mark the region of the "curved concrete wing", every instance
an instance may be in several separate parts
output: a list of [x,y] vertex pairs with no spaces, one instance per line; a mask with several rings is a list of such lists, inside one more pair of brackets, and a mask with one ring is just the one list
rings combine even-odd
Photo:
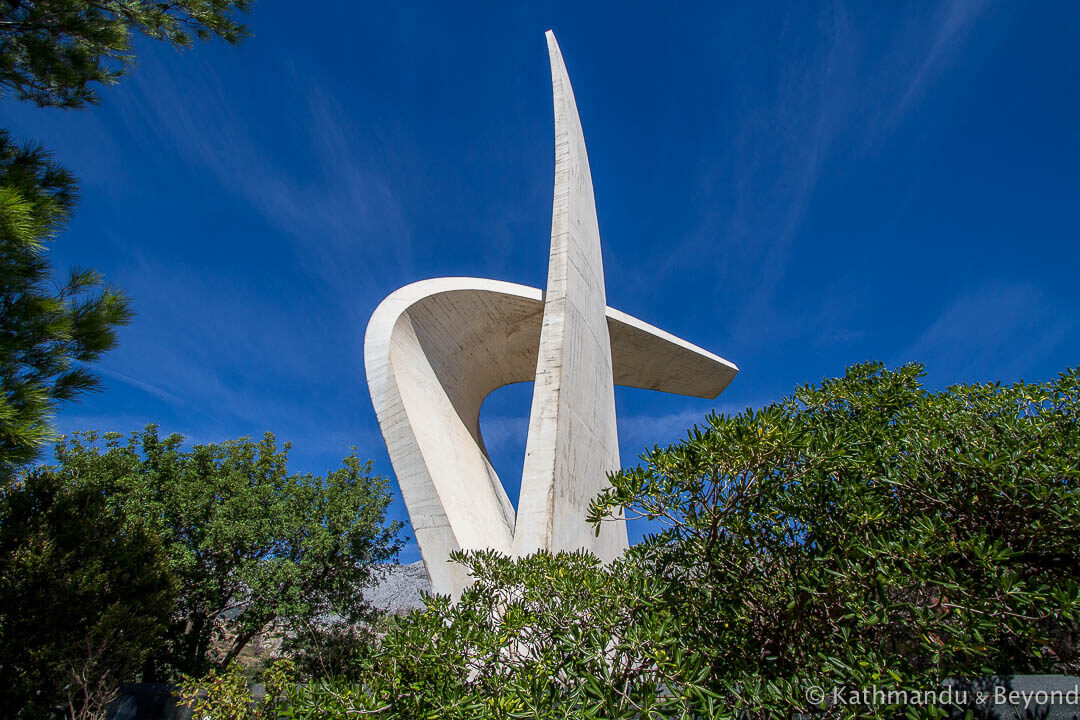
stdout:
[[523,298],[510,283],[462,278],[444,278],[411,284],[391,294],[376,308],[365,335],[365,367],[374,407],[434,591],[458,596],[469,580],[462,566],[447,561],[453,550],[491,548],[509,553],[514,529],[514,510],[484,450],[479,428],[479,411],[484,398],[495,388],[521,380],[521,369],[536,339],[517,329],[542,311],[538,296]]
[[[469,582],[463,567],[447,561],[452,550],[492,548],[508,554],[514,548],[515,512],[486,452],[479,426],[480,409],[486,396],[503,385],[533,380],[536,371],[544,310],[541,290],[511,283],[475,278],[442,278],[414,283],[394,292],[379,305],[368,324],[365,339],[365,366],[373,404],[434,590],[456,596]],[[606,307],[606,333],[610,339],[614,383],[700,397],[716,397],[739,371],[734,365],[706,351],[621,312]],[[586,528],[582,517],[575,520]]]

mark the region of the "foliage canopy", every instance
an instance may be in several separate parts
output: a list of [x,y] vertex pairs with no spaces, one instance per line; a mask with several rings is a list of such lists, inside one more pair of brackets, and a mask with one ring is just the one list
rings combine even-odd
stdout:
[[246,28],[235,19],[235,12],[247,12],[252,3],[248,0],[175,0],[167,3],[144,0],[7,0],[0,3],[0,87],[13,91],[19,99],[34,101],[38,106],[80,107],[97,99],[93,83],[104,85],[115,83],[134,61],[131,40],[133,30],[180,47],[191,46],[193,38],[206,39],[215,35],[233,44],[247,34]]
[[58,471],[93,482],[118,514],[145,523],[162,539],[171,574],[176,580],[175,610],[161,649],[148,666],[145,679],[172,680],[182,673],[202,673],[212,666],[227,666],[256,634],[276,628],[296,631],[304,624],[333,613],[350,622],[367,618],[370,610],[363,599],[363,589],[378,577],[378,567],[398,553],[400,523],[386,521],[385,512],[390,499],[387,478],[371,474],[371,465],[350,454],[340,467],[324,477],[287,472],[287,444],[280,448],[271,433],[258,442],[247,439],[182,448],[183,438],[179,434],[160,439],[154,425],[125,441],[117,434],[105,434],[103,449],[94,433],[80,433],[57,445]]
[[618,474],[594,505],[591,519],[598,520],[620,506],[669,526],[633,551],[645,571],[665,580],[667,605],[678,615],[682,642],[708,651],[715,683],[730,688],[752,676],[791,684],[820,676],[863,685],[894,676],[923,681],[982,673],[1075,672],[1080,669],[1080,425],[1080,371],[1072,370],[1047,383],[960,385],[933,394],[920,387],[921,366],[909,365],[892,372],[869,363],[850,368],[844,377],[801,388],[784,402],[733,417],[711,417],[705,430],[695,429],[683,443],[647,454],[641,467]]
[[4,485],[0,499],[0,704],[11,712],[20,709],[19,718],[52,717],[54,706],[66,706],[71,718],[99,716],[115,693],[117,685],[138,672],[169,621],[177,589],[160,540],[144,523],[123,516],[110,506],[93,481],[86,482],[70,474],[43,469]]
[[[645,453],[640,466],[617,473],[589,510],[592,522],[604,522],[622,511],[663,525],[610,567],[582,554],[537,555],[515,561],[486,551],[461,557],[477,580],[458,603],[431,597],[426,609],[392,621],[380,643],[357,660],[364,666],[357,682],[324,680],[296,689],[288,700],[292,717],[458,718],[701,717],[717,718],[942,716],[942,708],[888,705],[828,706],[830,692],[869,688],[933,691],[944,679],[1027,673],[1080,673],[1080,371],[1072,370],[1047,383],[962,385],[931,393],[920,386],[921,367],[865,364],[767,407],[730,416],[712,415],[681,442]],[[825,690],[823,703],[807,693],[812,686]]]

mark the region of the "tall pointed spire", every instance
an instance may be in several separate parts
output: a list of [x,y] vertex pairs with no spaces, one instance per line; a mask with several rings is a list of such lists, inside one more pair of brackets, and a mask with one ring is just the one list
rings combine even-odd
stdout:
[[628,545],[624,523],[606,523],[598,538],[584,521],[584,507],[606,485],[606,474],[619,468],[612,360],[606,317],[606,298],[600,240],[590,167],[574,95],[558,43],[552,31],[546,32],[553,87],[555,131],[555,180],[549,264],[539,351],[513,549],[519,556],[542,548],[554,551],[588,548],[605,560],[615,557]]

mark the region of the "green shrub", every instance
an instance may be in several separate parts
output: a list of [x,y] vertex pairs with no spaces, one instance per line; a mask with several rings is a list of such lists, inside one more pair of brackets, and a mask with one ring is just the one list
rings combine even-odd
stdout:
[[281,653],[295,664],[298,677],[306,681],[322,678],[356,681],[362,678],[366,660],[379,644],[375,629],[386,623],[381,617],[376,617],[371,624],[353,624],[314,620],[299,626],[282,644]]
[[295,632],[316,619],[333,613],[355,623],[369,619],[372,611],[363,598],[364,589],[377,580],[379,568],[398,552],[400,523],[385,519],[390,497],[387,479],[372,473],[370,465],[351,455],[325,477],[287,472],[288,444],[280,448],[272,433],[257,442],[247,438],[183,448],[183,436],[160,438],[154,425],[124,441],[118,433],[105,434],[103,448],[96,433],[77,433],[56,446],[60,470],[91,481],[118,515],[146,524],[162,541],[178,589],[172,621],[146,669],[145,681],[172,681],[182,673],[196,675],[228,666],[255,636],[272,629]]
[[768,407],[731,416],[713,416],[679,443],[644,454],[642,466],[617,473],[589,511],[598,523],[620,512],[653,520],[659,529],[609,567],[584,554],[539,554],[515,561],[487,551],[457,556],[477,579],[457,603],[430,597],[424,610],[391,620],[378,648],[363,658],[357,681],[322,680],[297,689],[285,715],[296,718],[720,718],[941,716],[940,707],[883,703],[832,707],[808,697],[807,690],[937,689],[941,680],[991,674],[1080,672],[1077,642],[1080,606],[1080,374],[1072,370],[1045,384],[956,386],[933,394],[921,388],[919,365],[889,371],[869,363]]
[[[871,363],[850,368],[844,377],[799,389],[791,399],[732,417],[714,416],[680,443],[645,454],[642,466],[619,473],[591,509],[594,521],[620,508],[668,526],[631,551],[642,571],[663,584],[663,598],[681,647],[695,649],[709,659],[709,686],[723,697],[729,712],[765,717],[812,709],[804,699],[808,686],[855,688],[890,685],[928,689],[944,678],[990,674],[1079,672],[1080,590],[1080,373],[1074,370],[1044,384],[956,386],[933,394],[920,387],[921,366],[909,365],[892,372]],[[874,708],[887,716],[899,708]]]
[[[673,714],[705,703],[706,692],[697,683],[704,666],[685,656],[661,620],[662,609],[648,605],[654,585],[631,565],[619,562],[605,568],[588,553],[539,554],[515,561],[489,551],[456,556],[470,567],[477,580],[455,604],[445,597],[428,597],[426,609],[390,619],[378,649],[363,658],[360,675],[352,682],[326,678],[298,688],[287,716],[314,720],[347,717],[472,719],[522,717],[637,717],[643,712]],[[680,687],[678,696],[665,690]]]
[[196,679],[185,676],[180,683],[179,696],[182,702],[192,708],[193,716],[205,720],[268,720],[279,717],[288,710],[290,697],[295,692],[296,682],[295,667],[289,660],[281,660],[273,664],[264,671],[262,678],[264,692],[261,698],[256,699],[250,688],[243,667],[234,660],[223,671],[211,670],[204,678]]
[[42,468],[6,485],[0,494],[0,707],[22,718],[51,717],[54,706],[65,706],[67,718],[99,717],[120,683],[137,678],[150,651],[167,625],[176,591],[160,539],[143,524],[114,512],[96,487],[71,474]]

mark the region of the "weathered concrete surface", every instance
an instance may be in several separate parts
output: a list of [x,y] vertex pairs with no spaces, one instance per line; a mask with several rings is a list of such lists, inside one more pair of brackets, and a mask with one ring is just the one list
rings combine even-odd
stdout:
[[[440,278],[413,283],[393,293],[378,306],[369,323],[365,339],[365,365],[374,407],[435,593],[458,594],[468,581],[463,568],[447,561],[451,550],[491,548],[508,553],[512,550],[515,521],[514,510],[487,455],[479,425],[479,412],[486,396],[503,385],[532,380],[536,371],[544,305],[540,289],[505,282],[473,278]],[[739,371],[724,359],[609,307],[605,314],[615,384],[706,398],[716,397]],[[585,526],[583,505],[577,520]]]
[[555,182],[547,290],[513,547],[514,555],[523,555],[542,549],[555,551],[587,548],[606,561],[615,558],[627,547],[626,527],[622,522],[604,524],[598,536],[583,520],[584,509],[605,483],[607,473],[619,469],[619,461],[610,342],[605,326],[606,297],[600,239],[590,168],[575,99],[560,49],[552,32],[547,33],[553,90],[555,130]]
[[[522,555],[541,549],[556,551],[586,548],[606,560],[616,557],[627,546],[625,522],[605,522],[598,538],[584,520],[588,503],[604,487],[607,473],[620,467],[613,389],[618,384],[710,398],[720,394],[738,371],[732,363],[607,306],[598,226],[584,138],[567,72],[553,34],[546,34],[551,65],[556,136],[555,182],[547,292],[488,279],[444,278],[418,282],[392,293],[373,313],[365,338],[365,365],[373,403],[434,591],[458,596],[469,580],[462,566],[447,561],[453,550],[486,548]],[[535,380],[519,503],[516,515],[486,452],[479,426],[480,408],[488,394],[504,384]]]
[[451,551],[461,548],[495,548],[508,551],[512,538],[515,512],[481,444],[479,428],[479,410],[484,398],[494,389],[513,381],[515,360],[524,350],[511,329],[524,311],[500,290],[504,283],[447,278],[412,284],[393,293],[376,308],[365,336],[365,365],[372,399],[421,552],[436,592],[458,594],[468,581],[463,566],[447,562]]

